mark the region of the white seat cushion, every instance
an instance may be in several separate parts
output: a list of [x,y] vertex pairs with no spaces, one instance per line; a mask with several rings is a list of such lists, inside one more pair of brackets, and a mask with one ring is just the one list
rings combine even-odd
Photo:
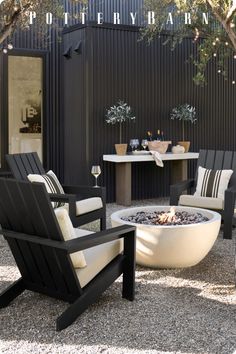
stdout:
[[92,197],[94,198],[90,198],[82,200],[76,202],[76,214],[77,216],[82,215],[86,213],[94,211],[103,207],[102,199],[99,197]]
[[200,197],[192,195],[181,195],[179,201],[179,205],[196,207],[208,209],[222,210],[224,206],[224,202],[223,199],[219,198],[205,197]]
[[[103,207],[102,199],[99,197],[91,197],[93,198],[84,199],[76,202],[76,216],[82,215],[90,212],[94,211]],[[58,208],[66,209],[68,212],[68,204],[67,202],[64,206]]]
[[[83,251],[86,260],[87,266],[86,268],[76,269],[75,270],[79,280],[81,287],[84,287],[107,265],[118,255],[123,251],[123,240],[116,240],[107,243],[90,248]],[[75,228],[76,233],[77,235],[77,231]]]

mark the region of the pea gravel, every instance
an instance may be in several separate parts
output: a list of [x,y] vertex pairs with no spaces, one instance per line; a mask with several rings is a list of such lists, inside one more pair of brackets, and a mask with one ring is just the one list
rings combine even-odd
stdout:
[[[66,308],[68,304],[37,294],[26,291],[6,308],[0,310],[0,353],[18,354],[39,353],[71,354],[80,353],[127,354],[131,353],[150,354],[162,353],[201,354],[205,353],[218,354],[231,354],[236,353],[236,298],[234,280],[235,275],[234,266],[235,242],[231,240],[223,240],[221,232],[213,248],[204,260],[195,267],[175,270],[154,270],[146,268],[137,267],[136,278],[136,298],[134,302],[129,302],[121,298],[121,277],[101,296],[99,301],[82,314],[73,325],[61,332],[55,332],[55,320]],[[6,242],[0,237],[0,292],[20,275],[19,274]],[[165,204],[166,200],[148,200],[141,202],[134,202],[133,206],[160,204]],[[110,213],[123,208],[111,203],[108,207],[108,220]],[[95,230],[98,225],[94,223],[87,226]]]

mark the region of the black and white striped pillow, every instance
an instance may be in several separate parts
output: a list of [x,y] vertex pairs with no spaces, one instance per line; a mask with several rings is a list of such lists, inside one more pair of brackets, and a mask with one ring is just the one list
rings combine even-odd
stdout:
[[218,170],[206,169],[202,167],[198,167],[198,175],[196,191],[194,194],[196,196],[208,197],[224,199],[224,193],[228,186],[231,177],[233,173],[233,170]]
[[[31,174],[30,174],[26,177],[28,177],[29,181],[33,182],[37,182],[44,183],[46,187],[48,193],[55,194],[65,194],[63,188],[60,183],[56,175],[50,170],[45,175]],[[53,208],[57,208],[65,205],[65,203],[61,202],[52,202],[52,204]]]

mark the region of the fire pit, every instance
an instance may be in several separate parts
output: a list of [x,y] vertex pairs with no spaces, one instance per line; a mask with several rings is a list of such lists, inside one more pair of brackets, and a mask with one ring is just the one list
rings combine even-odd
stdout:
[[111,219],[113,227],[124,224],[129,224],[137,227],[137,246],[136,251],[137,263],[141,265],[157,268],[174,268],[189,267],[197,264],[206,256],[212,247],[218,235],[221,223],[221,217],[219,213],[204,209],[185,207],[153,206],[151,207],[142,207],[125,209],[112,214]]
[[183,210],[178,210],[174,207],[170,207],[168,211],[163,210],[161,211],[156,210],[152,211],[140,211],[133,215],[127,216],[122,217],[122,220],[134,223],[142,224],[146,225],[167,226],[172,226],[183,225],[194,224],[208,221],[209,219],[208,217],[204,216],[199,212],[194,211],[190,213],[189,211]]

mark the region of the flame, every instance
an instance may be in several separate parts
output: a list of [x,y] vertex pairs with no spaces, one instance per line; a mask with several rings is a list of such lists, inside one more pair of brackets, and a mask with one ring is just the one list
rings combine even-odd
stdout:
[[169,211],[158,216],[158,218],[157,223],[160,224],[164,224],[172,222],[176,222],[177,220],[177,218],[175,212],[175,207],[171,207]]

